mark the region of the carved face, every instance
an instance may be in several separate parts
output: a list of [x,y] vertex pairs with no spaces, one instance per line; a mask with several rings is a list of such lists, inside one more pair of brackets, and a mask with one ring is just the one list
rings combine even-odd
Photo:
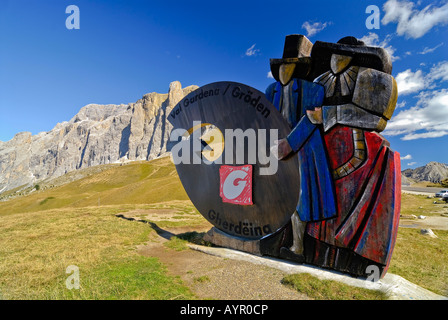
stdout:
[[301,57],[299,58],[270,59],[271,71],[274,79],[278,81],[284,86],[288,85],[293,78],[305,79],[310,71],[311,69],[311,57]]
[[335,75],[345,70],[350,63],[352,59],[352,57],[343,55],[336,54],[332,54],[331,59],[330,66],[331,64],[331,69]]
[[279,68],[279,79],[282,85],[284,86],[289,83],[294,73],[295,67],[296,65],[293,63],[289,63],[287,64],[281,64]]

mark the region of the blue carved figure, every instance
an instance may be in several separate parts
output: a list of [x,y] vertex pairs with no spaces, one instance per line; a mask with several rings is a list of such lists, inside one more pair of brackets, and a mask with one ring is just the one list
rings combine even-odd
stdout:
[[[316,111],[320,111],[323,103],[325,94],[323,86],[301,78],[305,77],[308,63],[307,38],[295,35],[286,37],[283,59],[271,59],[271,67],[274,77],[279,80],[268,87],[266,91],[266,96],[274,105],[288,122],[292,130],[287,139],[289,145],[293,151],[297,151],[300,171],[300,194],[296,211],[292,215],[293,244],[291,248],[282,248],[281,255],[285,258],[292,258],[296,261],[303,261],[303,237],[305,230],[306,222],[317,221],[334,217],[336,213],[334,190],[331,172],[328,164],[322,132],[313,117]],[[288,154],[291,152],[283,152],[279,150],[281,154]]]

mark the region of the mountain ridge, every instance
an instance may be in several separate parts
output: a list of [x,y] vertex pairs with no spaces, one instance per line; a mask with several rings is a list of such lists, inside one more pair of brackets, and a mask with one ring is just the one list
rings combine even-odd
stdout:
[[168,93],[162,94],[154,92],[146,94],[134,103],[116,105],[112,104],[103,105],[95,104],[89,104],[83,107],[70,120],[59,123],[51,130],[33,135],[29,132],[19,132],[10,141],[0,142],[0,188],[1,192],[23,186],[27,187],[45,179],[58,177],[75,170],[98,165],[130,161],[151,160],[167,154],[167,150],[171,124],[167,121],[167,117],[174,106],[186,95],[199,87],[193,85],[183,88],[178,80],[170,83]]
[[428,181],[434,183],[439,183],[443,180],[448,178],[448,164],[432,161],[425,165],[418,167],[414,169],[407,169],[402,171],[402,174],[404,177],[413,179],[417,181]]
[[[194,85],[183,88],[178,80],[170,83],[168,93],[161,94],[156,92],[148,93],[134,103],[124,104],[89,104],[83,107],[69,120],[56,124],[52,130],[33,135],[29,132],[19,132],[11,140],[4,142],[0,140],[0,194],[19,187],[28,188],[41,181],[56,178],[77,170],[105,164],[121,163],[131,161],[151,160],[169,154],[169,135],[172,127],[167,118],[173,107],[185,96],[199,87]],[[415,169],[407,169],[402,171],[402,179],[405,185],[408,179],[438,183],[444,179],[448,178],[448,165],[434,161]]]

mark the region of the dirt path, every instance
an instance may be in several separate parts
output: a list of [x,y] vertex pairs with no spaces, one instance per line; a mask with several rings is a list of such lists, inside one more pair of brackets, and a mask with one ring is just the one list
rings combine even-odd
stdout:
[[168,234],[178,234],[190,231],[202,232],[209,230],[209,225],[202,230],[189,230],[185,228],[173,228],[165,230],[166,233],[161,235],[153,233],[149,242],[137,248],[138,252],[145,256],[157,257],[167,267],[170,275],[179,276],[182,280],[196,295],[200,299],[241,300],[305,300],[310,299],[305,295],[301,294],[294,290],[281,284],[281,279],[288,275],[278,270],[245,262],[222,258],[210,255],[190,249],[179,251],[164,246]]
[[[159,228],[156,223],[174,218],[175,214],[173,210],[158,209],[138,211],[133,211],[117,216],[125,219],[136,220],[149,224],[156,232],[151,233],[149,241],[145,244],[137,247],[138,254],[157,258],[167,267],[169,274],[180,277],[184,283],[192,290],[199,299],[240,300],[309,300],[307,296],[281,284],[281,280],[288,274],[280,270],[248,262],[220,257],[189,249],[179,251],[166,247],[165,243],[173,236],[193,231],[200,232],[206,232],[213,226],[206,221],[200,226],[192,227]],[[400,219],[400,227],[411,228],[430,228],[436,230],[448,230],[448,217],[438,216],[429,216],[423,219]]]
[[414,219],[402,218],[401,217],[399,226],[401,227],[410,228],[429,228],[435,230],[448,230],[448,217],[442,216],[428,216],[424,219]]

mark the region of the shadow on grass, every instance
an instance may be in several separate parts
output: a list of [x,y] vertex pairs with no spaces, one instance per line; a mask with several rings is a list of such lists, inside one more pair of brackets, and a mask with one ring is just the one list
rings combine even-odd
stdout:
[[192,243],[199,245],[209,246],[213,246],[211,243],[204,240],[203,239],[205,232],[199,232],[201,233],[195,231],[191,232],[187,232],[176,234],[161,228],[155,223],[151,221],[142,219],[136,219],[131,217],[127,217],[122,214],[117,214],[116,217],[124,219],[130,221],[135,221],[147,224],[154,230],[155,230],[157,234],[165,239],[170,240],[176,238]]
[[135,221],[147,224],[149,224],[151,228],[155,230],[158,235],[168,240],[177,235],[173,233],[163,229],[153,222],[147,220],[141,219],[136,219],[131,217],[127,217],[122,214],[117,214],[116,217],[124,219],[130,221]]

